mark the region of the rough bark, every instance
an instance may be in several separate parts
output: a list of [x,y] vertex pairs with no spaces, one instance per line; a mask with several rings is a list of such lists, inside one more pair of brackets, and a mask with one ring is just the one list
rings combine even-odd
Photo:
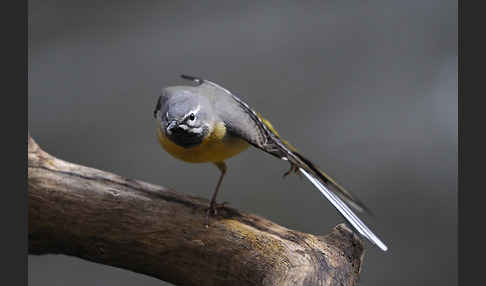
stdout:
[[287,229],[259,216],[242,212],[229,207],[222,208],[216,216],[211,218],[209,227],[205,227],[205,210],[208,204],[207,200],[172,191],[163,187],[123,177],[107,172],[67,162],[56,158],[43,151],[29,135],[28,147],[29,254],[64,254],[145,274],[179,285],[357,285],[364,252],[361,240],[343,224],[337,225],[328,235],[318,236]]

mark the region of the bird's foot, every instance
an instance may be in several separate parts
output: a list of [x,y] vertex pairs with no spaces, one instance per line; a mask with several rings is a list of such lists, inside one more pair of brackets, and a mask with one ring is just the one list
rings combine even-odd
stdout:
[[287,177],[289,174],[293,173],[297,173],[298,171],[298,167],[295,165],[291,164],[290,169],[288,171],[283,174],[283,178]]
[[221,209],[225,207],[230,202],[225,202],[221,203],[211,202],[208,208],[206,208],[206,227],[210,226],[209,225],[209,218],[210,216],[214,216],[218,214],[218,209]]

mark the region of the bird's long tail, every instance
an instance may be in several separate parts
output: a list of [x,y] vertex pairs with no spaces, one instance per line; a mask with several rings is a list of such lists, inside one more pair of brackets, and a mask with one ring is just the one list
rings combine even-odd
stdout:
[[281,138],[277,132],[269,122],[240,99],[228,90],[213,82],[197,77],[182,75],[183,78],[190,80],[198,84],[206,83],[223,91],[233,98],[238,105],[246,112],[247,112],[257,125],[266,139],[264,143],[250,140],[250,144],[281,159],[288,160],[292,165],[292,170],[298,170],[317,187],[320,191],[359,233],[384,251],[387,251],[387,246],[362,222],[344,201],[345,201],[352,207],[359,211],[369,211],[361,202],[338,184],[330,177],[315,166],[308,160],[299,154],[295,148],[289,143]]
[[384,251],[385,251],[389,248],[382,242],[378,236],[373,233],[345,202],[345,201],[354,208],[360,211],[367,211],[369,212],[365,206],[326,174],[313,165],[310,161],[298,154],[297,155],[302,163],[296,166],[301,173],[318,189],[357,231],[371,242]]

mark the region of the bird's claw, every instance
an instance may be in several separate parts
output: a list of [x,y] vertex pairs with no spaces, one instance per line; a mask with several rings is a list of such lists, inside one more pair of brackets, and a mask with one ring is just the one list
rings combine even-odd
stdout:
[[291,164],[290,169],[286,172],[283,174],[283,178],[287,177],[287,176],[293,172],[293,173],[297,173],[298,171],[298,167],[295,165]]
[[212,216],[216,216],[218,213],[218,209],[224,208],[230,202],[226,202],[226,201],[222,203],[218,203],[212,202],[206,210],[206,227],[210,226],[209,225],[209,217]]

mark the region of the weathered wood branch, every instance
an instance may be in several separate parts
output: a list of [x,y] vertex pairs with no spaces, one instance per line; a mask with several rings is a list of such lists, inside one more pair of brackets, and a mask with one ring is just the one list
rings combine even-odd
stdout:
[[209,227],[205,228],[205,211],[207,200],[183,194],[155,185],[122,177],[111,173],[67,162],[56,158],[43,151],[29,135],[28,142],[29,250],[29,254],[65,254],[138,272],[180,285],[357,285],[364,252],[361,240],[343,224],[337,226],[326,236],[311,235],[287,229],[259,216],[248,214],[228,207],[222,208],[216,217],[211,218]]

